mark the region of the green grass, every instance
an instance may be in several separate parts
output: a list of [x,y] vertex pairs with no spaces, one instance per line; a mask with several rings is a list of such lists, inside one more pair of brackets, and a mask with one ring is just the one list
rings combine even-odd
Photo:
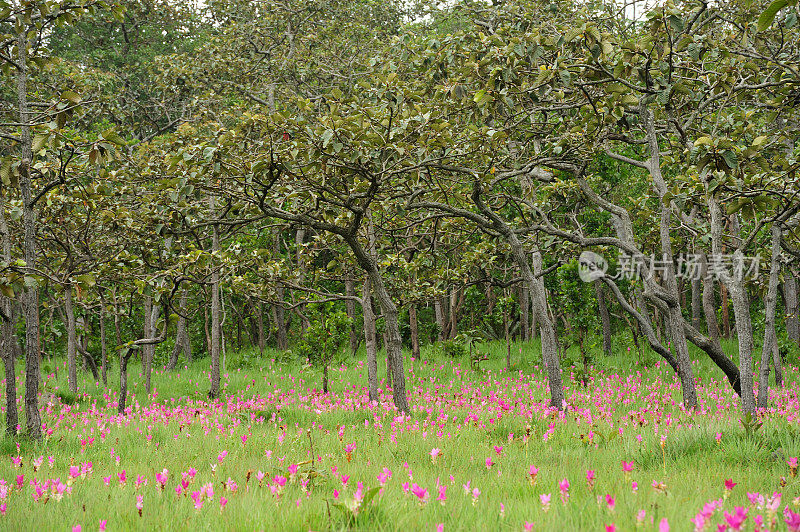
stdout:
[[[748,437],[739,422],[737,403],[721,375],[702,357],[695,364],[703,410],[694,414],[680,410],[680,388],[664,363],[654,370],[655,355],[645,351],[642,365],[619,339],[612,358],[597,357],[592,381],[585,390],[564,372],[570,409],[562,420],[537,406],[547,400],[536,342],[512,346],[513,372],[505,372],[505,344],[478,345],[491,358],[473,372],[467,360],[448,360],[429,347],[417,363],[406,359],[413,418],[399,423],[388,404],[370,409],[361,404],[367,375],[360,355],[331,367],[332,398],[326,399],[312,392],[321,387],[321,372],[283,355],[281,364],[273,363],[273,351],[260,358],[255,352],[227,353],[224,379],[225,400],[208,409],[207,358],[172,374],[159,371],[153,376],[155,396],[146,396],[138,366],[132,365],[130,378],[132,415],[115,418],[116,365],[108,389],[82,377],[78,395],[67,393],[64,367],[43,386],[59,400],[43,414],[53,435],[38,443],[19,438],[0,440],[0,477],[13,485],[22,473],[25,487],[10,494],[0,527],[11,530],[64,530],[78,524],[92,531],[106,518],[109,530],[341,530],[434,530],[441,522],[446,530],[521,530],[525,522],[535,522],[534,530],[598,530],[613,522],[622,530],[635,529],[637,511],[646,510],[645,529],[654,529],[665,516],[675,530],[691,530],[690,520],[707,501],[724,496],[723,481],[730,478],[738,484],[725,502],[725,510],[748,505],[746,492],[781,493],[791,507],[800,490],[785,461],[800,454],[796,366],[786,367],[787,388],[777,393],[761,430]],[[72,483],[72,493],[60,501],[34,502],[29,479],[67,478],[70,465],[93,462],[93,475]],[[384,466],[394,472],[382,495],[353,520],[334,506],[334,490],[343,491],[340,500],[351,500],[357,481],[374,488]],[[289,464],[305,462],[313,455],[318,460],[299,468],[309,480],[307,496],[298,479],[288,484],[279,500],[255,480],[256,471],[285,475]],[[196,511],[190,498],[174,494],[182,471],[199,470],[190,492],[206,482],[213,482],[215,498]],[[431,500],[423,505],[401,487],[407,481],[428,489]],[[565,506],[559,500],[558,481],[569,478],[571,496]],[[163,493],[156,488],[155,473],[167,467],[170,478]],[[437,481],[448,486],[445,505],[435,502]],[[230,477],[239,485],[237,494],[224,493],[223,482]],[[468,481],[482,492],[476,501],[461,488]],[[627,478],[620,469],[622,460],[635,462],[634,472]],[[616,506],[613,514],[597,496],[615,496]],[[544,513],[538,495],[551,493],[551,509]],[[331,468],[352,477],[345,491]],[[597,479],[593,491],[586,484],[586,470],[596,470]],[[534,487],[529,483],[528,466],[541,468]],[[343,447],[353,441],[358,446],[348,462]],[[628,378],[637,389],[626,394],[618,389]],[[128,485],[120,488],[116,474],[125,469]],[[32,459],[44,455],[43,466],[34,474]],[[135,490],[136,475],[147,477],[148,485]],[[136,494],[144,496],[141,518],[136,509]],[[665,483],[666,494],[652,489],[653,481]],[[434,464],[429,454],[434,447],[443,451]],[[19,454],[24,464],[18,469],[10,458]],[[222,511],[218,501],[223,493],[230,500]],[[216,458],[223,449],[229,452],[221,465]],[[94,444],[83,447],[81,441],[94,436]],[[714,527],[724,519],[718,512],[712,520]],[[46,460],[51,454],[56,461],[52,471]],[[104,486],[103,477],[112,475],[111,487]],[[386,376],[382,356],[378,375]],[[488,470],[485,461],[488,456],[496,463]],[[750,509],[749,528],[757,510]],[[399,427],[392,442],[392,423]],[[552,423],[553,434],[542,440]],[[504,447],[499,457],[492,447]]]

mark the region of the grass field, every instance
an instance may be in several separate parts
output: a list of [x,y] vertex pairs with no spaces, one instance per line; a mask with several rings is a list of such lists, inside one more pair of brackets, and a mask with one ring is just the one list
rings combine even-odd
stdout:
[[668,366],[647,353],[642,361],[621,347],[621,356],[600,360],[586,388],[565,370],[568,411],[560,413],[547,409],[547,389],[543,371],[535,365],[537,344],[514,344],[512,372],[504,371],[504,345],[481,346],[490,357],[476,372],[466,360],[447,359],[433,351],[423,352],[423,362],[406,361],[412,417],[396,416],[384,382],[381,404],[368,404],[365,365],[360,357],[341,361],[331,368],[332,394],[320,394],[321,370],[249,352],[227,355],[223,399],[209,404],[207,358],[174,373],[156,372],[152,396],[145,395],[138,365],[132,367],[128,416],[116,415],[116,384],[107,388],[83,379],[77,398],[65,392],[65,368],[45,376],[47,438],[40,443],[3,438],[0,461],[0,528],[10,530],[135,530],[323,530],[352,528],[366,530],[621,530],[717,530],[720,524],[731,530],[800,530],[800,483],[791,464],[800,453],[797,361],[786,363],[786,387],[773,391],[761,430],[747,431],[741,422],[736,397],[720,374],[695,352],[701,407],[696,413],[682,410],[679,384]]

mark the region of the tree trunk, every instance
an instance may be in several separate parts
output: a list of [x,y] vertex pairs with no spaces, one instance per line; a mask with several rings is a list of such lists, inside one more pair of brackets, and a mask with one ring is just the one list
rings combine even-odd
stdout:
[[647,135],[649,156],[647,166],[660,200],[661,213],[659,227],[661,250],[665,265],[664,272],[664,287],[672,301],[667,301],[668,307],[666,317],[668,326],[666,331],[675,349],[678,366],[678,374],[681,385],[684,404],[687,409],[693,409],[697,407],[697,398],[693,372],[684,329],[684,320],[680,303],[680,293],[677,282],[674,265],[672,261],[673,255],[670,232],[671,218],[671,205],[669,201],[664,201],[667,191],[667,187],[662,175],[660,163],[660,148],[652,114],[645,104],[641,104],[640,109],[642,120],[645,125]]
[[[301,228],[296,231],[296,264],[298,275],[297,283],[302,286],[306,277],[307,264],[304,258],[304,246],[306,230]],[[310,326],[310,322],[304,311],[306,305],[301,305],[297,307],[297,311],[301,318],[301,333],[304,335]]]
[[67,355],[68,377],[68,388],[71,393],[77,394],[77,351],[76,328],[72,297],[72,285],[68,283],[64,287],[64,294],[65,300],[64,304],[67,330]]
[[421,357],[420,356],[419,327],[418,329],[417,311],[416,304],[412,303],[409,306],[409,320],[410,336],[412,351],[412,355],[413,359],[419,361]]
[[703,281],[702,300],[703,312],[707,326],[709,338],[715,343],[717,347],[720,347],[720,334],[716,311],[716,302],[713,277],[707,273],[707,258],[705,253],[701,253],[701,267],[703,274]]
[[98,313],[100,333],[101,359],[101,376],[104,387],[108,386],[107,377],[107,347],[105,321],[105,308],[103,300],[101,299],[100,307]]
[[785,323],[788,339],[798,345],[800,345],[800,317],[798,301],[798,294],[797,283],[794,268],[789,267],[786,272],[783,284],[783,292],[785,308]]
[[458,333],[457,327],[458,317],[458,288],[453,287],[450,292],[449,315],[449,328],[448,335],[449,339],[454,339]]
[[[153,299],[151,295],[145,296],[144,308],[145,316],[143,338],[151,338],[155,336],[155,331],[159,310],[159,306],[153,304]],[[149,395],[152,389],[151,385],[152,365],[154,359],[155,345],[148,344],[142,347],[142,357],[146,391]]]
[[[753,346],[752,323],[750,315],[749,302],[743,277],[729,273],[723,268],[718,273],[723,285],[729,291],[734,310],[734,314],[739,345],[739,363],[741,387],[741,405],[744,413],[755,413],[756,405],[753,387],[753,365],[752,354]],[[706,195],[711,221],[711,230],[712,252],[718,256],[722,256],[722,249],[723,215],[716,198],[708,190]],[[744,259],[741,249],[737,248],[732,256],[734,265],[741,264]]]
[[691,308],[692,324],[695,329],[700,330],[702,329],[702,290],[701,286],[702,282],[700,277],[691,279]]
[[511,233],[511,248],[518,266],[523,273],[523,278],[529,286],[540,327],[540,332],[542,356],[548,375],[548,379],[550,390],[550,405],[560,410],[565,408],[566,404],[561,377],[561,369],[558,357],[555,329],[548,310],[546,291],[544,285],[544,280],[541,275],[542,269],[542,257],[541,252],[537,251],[533,253],[533,271],[527,260],[527,256],[515,234]]
[[528,287],[522,284],[519,291],[519,295],[521,335],[521,339],[524,341],[530,340],[530,293]]
[[[220,289],[220,274],[218,266],[214,264],[214,268],[211,275],[211,327],[211,381],[209,395],[211,399],[219,398],[220,392],[221,316]],[[218,226],[214,224],[212,236],[212,253],[218,253],[220,249],[219,235]],[[214,211],[214,201],[212,196],[209,200],[211,210]]]
[[166,367],[167,370],[172,371],[177,367],[180,352],[185,350],[187,343],[185,336],[187,336],[185,315],[188,311],[188,288],[184,288],[181,294],[179,306],[179,318],[176,327],[176,331],[175,344],[171,354],[170,359]]
[[[358,349],[359,343],[358,334],[356,326],[356,302],[351,299],[347,299],[345,302],[347,316],[350,320],[349,333],[349,348],[354,355]],[[351,273],[347,271],[345,279],[345,294],[350,297],[355,297],[356,293],[355,288],[355,284]]]
[[723,329],[722,333],[724,338],[730,339],[732,330],[730,321],[728,287],[723,283],[721,283],[720,288],[722,303],[721,302],[722,312]]
[[612,352],[612,335],[610,315],[603,290],[602,282],[598,280],[593,281],[595,292],[598,303],[598,307],[601,320],[602,333],[603,337],[603,350],[606,356],[611,356]]
[[385,323],[387,342],[386,346],[388,363],[391,369],[393,385],[393,398],[395,406],[399,411],[409,414],[411,413],[406,394],[406,382],[402,354],[402,339],[399,327],[399,314],[396,306],[392,300],[381,275],[376,262],[366,251],[354,236],[349,235],[343,238],[353,252],[358,263],[368,276],[374,293],[381,308]]
[[362,305],[364,321],[365,348],[366,350],[368,381],[369,397],[370,401],[378,401],[378,396],[377,359],[376,318],[372,304],[372,296],[369,278],[365,278],[362,294]]
[[[758,408],[767,408],[768,404],[769,374],[770,360],[778,350],[775,322],[777,295],[779,280],[782,231],[779,222],[774,222],[771,230],[772,242],[772,248],[768,286],[764,303],[765,309],[765,326],[759,377],[759,387],[757,401]],[[776,378],[780,367],[776,363]],[[780,360],[779,352],[776,360]]]
[[446,339],[447,331],[447,326],[441,296],[436,296],[434,300],[434,310],[436,322],[439,330],[438,335],[438,341],[442,342]]
[[260,301],[258,301],[256,310],[257,314],[257,341],[259,349],[260,354],[263,355],[266,345],[266,341],[264,325],[263,310],[263,303]]
[[[27,30],[21,30],[17,36],[17,67],[16,84],[20,129],[20,146],[19,183],[22,203],[24,232],[23,241],[23,250],[24,260],[28,268],[35,268],[37,260],[37,240],[36,236],[37,214],[35,206],[32,201],[32,182],[30,174],[30,168],[32,161],[32,142],[29,121],[29,109],[27,97],[28,81],[28,45]],[[26,424],[29,437],[37,440],[41,438],[41,419],[38,404],[38,390],[41,373],[39,368],[40,354],[39,321],[39,294],[37,286],[33,285],[26,289],[23,300],[26,326],[26,381],[25,402]]]
[[[0,325],[0,354],[3,360],[4,366],[6,401],[5,399],[6,431],[7,435],[12,437],[16,435],[19,419],[17,406],[15,362],[17,342],[15,331],[16,317],[14,302],[5,296],[0,295],[0,307],[5,318]],[[11,249],[11,238],[5,215],[5,196],[0,193],[0,237],[2,241],[2,258],[7,264],[11,262],[12,254]]]
[[509,318],[508,305],[506,300],[503,305],[503,318],[504,334],[506,346],[506,371],[510,372],[511,368],[511,344],[509,326]]

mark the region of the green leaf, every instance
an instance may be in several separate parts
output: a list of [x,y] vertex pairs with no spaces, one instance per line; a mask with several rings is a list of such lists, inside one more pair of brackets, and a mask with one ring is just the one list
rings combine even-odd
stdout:
[[764,31],[772,24],[778,12],[789,4],[789,0],[774,0],[759,17],[757,27],[758,31]]
[[126,145],[126,141],[112,128],[102,132],[102,137],[109,142],[116,145],[122,146]]
[[66,100],[73,104],[79,104],[83,99],[76,93],[72,91],[68,90],[62,93],[61,97]]
[[326,148],[332,139],[334,135],[334,134],[333,130],[327,129],[322,135],[321,140],[322,138],[322,148]]

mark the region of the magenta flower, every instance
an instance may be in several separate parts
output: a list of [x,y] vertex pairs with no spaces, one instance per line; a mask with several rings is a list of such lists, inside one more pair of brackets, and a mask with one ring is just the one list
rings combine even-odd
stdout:
[[594,483],[596,478],[596,474],[594,470],[587,470],[586,473],[587,484],[589,488],[589,489],[593,489]]
[[424,489],[415,483],[411,487],[411,493],[418,497],[420,502],[427,502],[428,498],[428,494],[427,489]]
[[439,486],[438,487],[438,495],[436,500],[440,502],[442,504],[444,504],[446,500],[446,492],[447,486],[441,485]]
[[800,532],[800,513],[796,513],[790,510],[787,506],[784,511],[784,520],[790,532]]
[[608,509],[613,512],[615,509],[615,501],[614,497],[609,494],[605,495],[605,499]]
[[547,512],[549,510],[551,501],[551,495],[549,494],[542,494],[539,496],[543,511]]
[[748,509],[743,507],[735,507],[734,512],[730,513],[724,510],[724,516],[725,520],[730,527],[735,531],[740,531],[744,522],[747,518]]
[[294,464],[293,464],[288,467],[288,471],[291,477],[297,474],[298,469],[298,465]]
[[494,463],[490,457],[487,457],[485,461],[486,467],[487,469],[491,469],[491,468],[494,464]]
[[633,468],[633,461],[628,462],[622,461],[622,469],[624,473],[628,473],[632,472]]
[[729,491],[733,490],[733,489],[737,484],[732,481],[732,479],[725,479],[724,484],[725,490]]

